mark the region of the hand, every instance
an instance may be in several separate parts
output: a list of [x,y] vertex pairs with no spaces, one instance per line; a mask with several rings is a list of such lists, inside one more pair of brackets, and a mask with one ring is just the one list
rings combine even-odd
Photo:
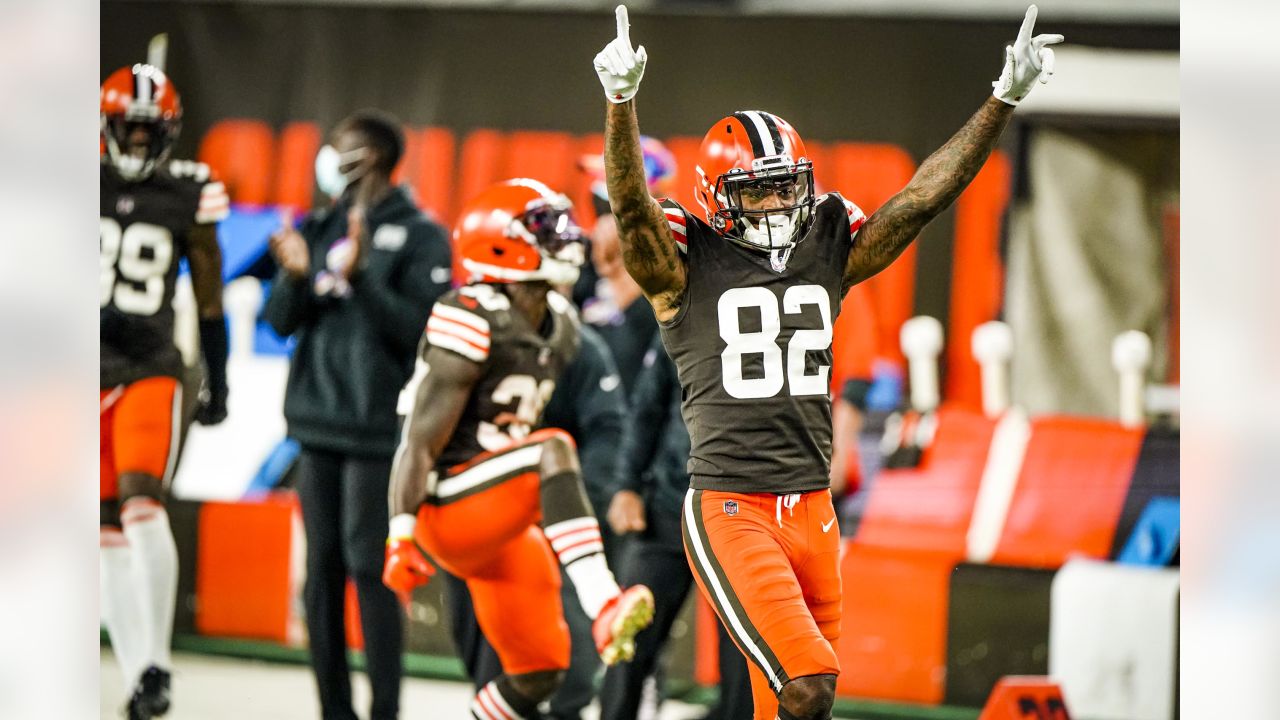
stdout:
[[645,48],[641,46],[633,50],[629,36],[629,22],[626,6],[620,5],[616,7],[617,29],[617,37],[607,45],[594,59],[594,66],[602,84],[607,98],[615,104],[626,102],[634,97],[644,72],[647,56]]
[[366,226],[365,221],[365,213],[362,206],[357,204],[352,206],[348,212],[348,227],[347,236],[351,243],[350,250],[342,267],[337,268],[337,273],[349,280],[359,267],[364,254]]
[[402,604],[408,612],[412,590],[427,583],[435,571],[418,548],[412,537],[388,538],[386,550],[383,577],[383,584],[395,591]]
[[614,495],[607,512],[607,520],[616,534],[621,535],[631,532],[643,532],[647,527],[643,500],[640,495],[630,490],[621,490]]
[[225,391],[216,393],[206,389],[200,396],[194,419],[198,423],[204,426],[212,426],[217,425],[224,421],[227,416],[227,396]]
[[1044,85],[1054,73],[1054,51],[1046,46],[1063,42],[1064,36],[1056,34],[1044,34],[1031,37],[1038,10],[1035,5],[1031,5],[1027,12],[1017,38],[1012,46],[1007,46],[1005,52],[1005,65],[998,80],[993,82],[994,96],[1007,104],[1016,106],[1030,91],[1037,80]]
[[291,227],[287,226],[271,236],[269,240],[269,249],[279,265],[289,274],[296,278],[305,277],[309,269],[310,261],[309,252],[305,239]]

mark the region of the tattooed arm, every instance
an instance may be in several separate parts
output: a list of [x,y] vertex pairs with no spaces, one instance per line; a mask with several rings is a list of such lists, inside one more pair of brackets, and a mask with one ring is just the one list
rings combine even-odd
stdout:
[[843,280],[843,291],[875,275],[895,260],[926,225],[953,202],[971,181],[987,159],[1012,115],[1014,107],[990,96],[984,104],[952,138],[921,165],[908,185],[870,216],[858,232],[855,243],[848,257]]
[[605,163],[607,188],[612,211],[616,219],[625,267],[652,305],[658,321],[667,321],[675,315],[685,283],[685,270],[663,210],[649,193],[645,175],[634,101],[609,104],[605,132]]

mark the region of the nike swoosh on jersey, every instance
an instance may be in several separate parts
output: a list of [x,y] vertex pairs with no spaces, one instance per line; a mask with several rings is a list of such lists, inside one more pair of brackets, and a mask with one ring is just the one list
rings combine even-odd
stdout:
[[822,529],[823,533],[827,533],[830,529],[836,522],[836,518],[834,516],[829,522],[822,524]]

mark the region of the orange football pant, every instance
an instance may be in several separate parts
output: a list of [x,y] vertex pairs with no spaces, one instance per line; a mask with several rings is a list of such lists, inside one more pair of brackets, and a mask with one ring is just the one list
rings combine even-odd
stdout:
[[834,646],[839,636],[841,613],[841,580],[839,572],[839,531],[829,490],[799,494],[739,493],[692,489],[686,494],[682,522],[686,554],[697,584],[748,661],[757,720],[775,720],[779,693],[792,678],[840,672]]
[[541,529],[540,470],[541,442],[552,433],[565,434],[559,430],[543,430],[501,451],[482,454],[469,462],[449,468],[438,476],[430,500],[419,509],[416,540],[447,571],[465,580],[471,595],[479,625],[498,655],[506,674],[523,674],[536,671],[568,669],[571,641],[561,605],[559,565]]

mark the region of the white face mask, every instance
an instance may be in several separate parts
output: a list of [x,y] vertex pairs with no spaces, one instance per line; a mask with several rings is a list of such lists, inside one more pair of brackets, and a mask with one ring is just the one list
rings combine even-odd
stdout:
[[753,225],[749,220],[743,219],[743,241],[751,246],[766,250],[782,249],[792,244],[796,223],[792,213],[772,213],[761,219],[758,225]]
[[364,157],[366,152],[366,148],[357,148],[346,153],[340,153],[330,145],[325,145],[318,151],[315,161],[315,179],[317,185],[323,193],[332,198],[339,198],[350,182],[358,179],[364,172],[344,174],[340,169],[345,165],[358,161]]

